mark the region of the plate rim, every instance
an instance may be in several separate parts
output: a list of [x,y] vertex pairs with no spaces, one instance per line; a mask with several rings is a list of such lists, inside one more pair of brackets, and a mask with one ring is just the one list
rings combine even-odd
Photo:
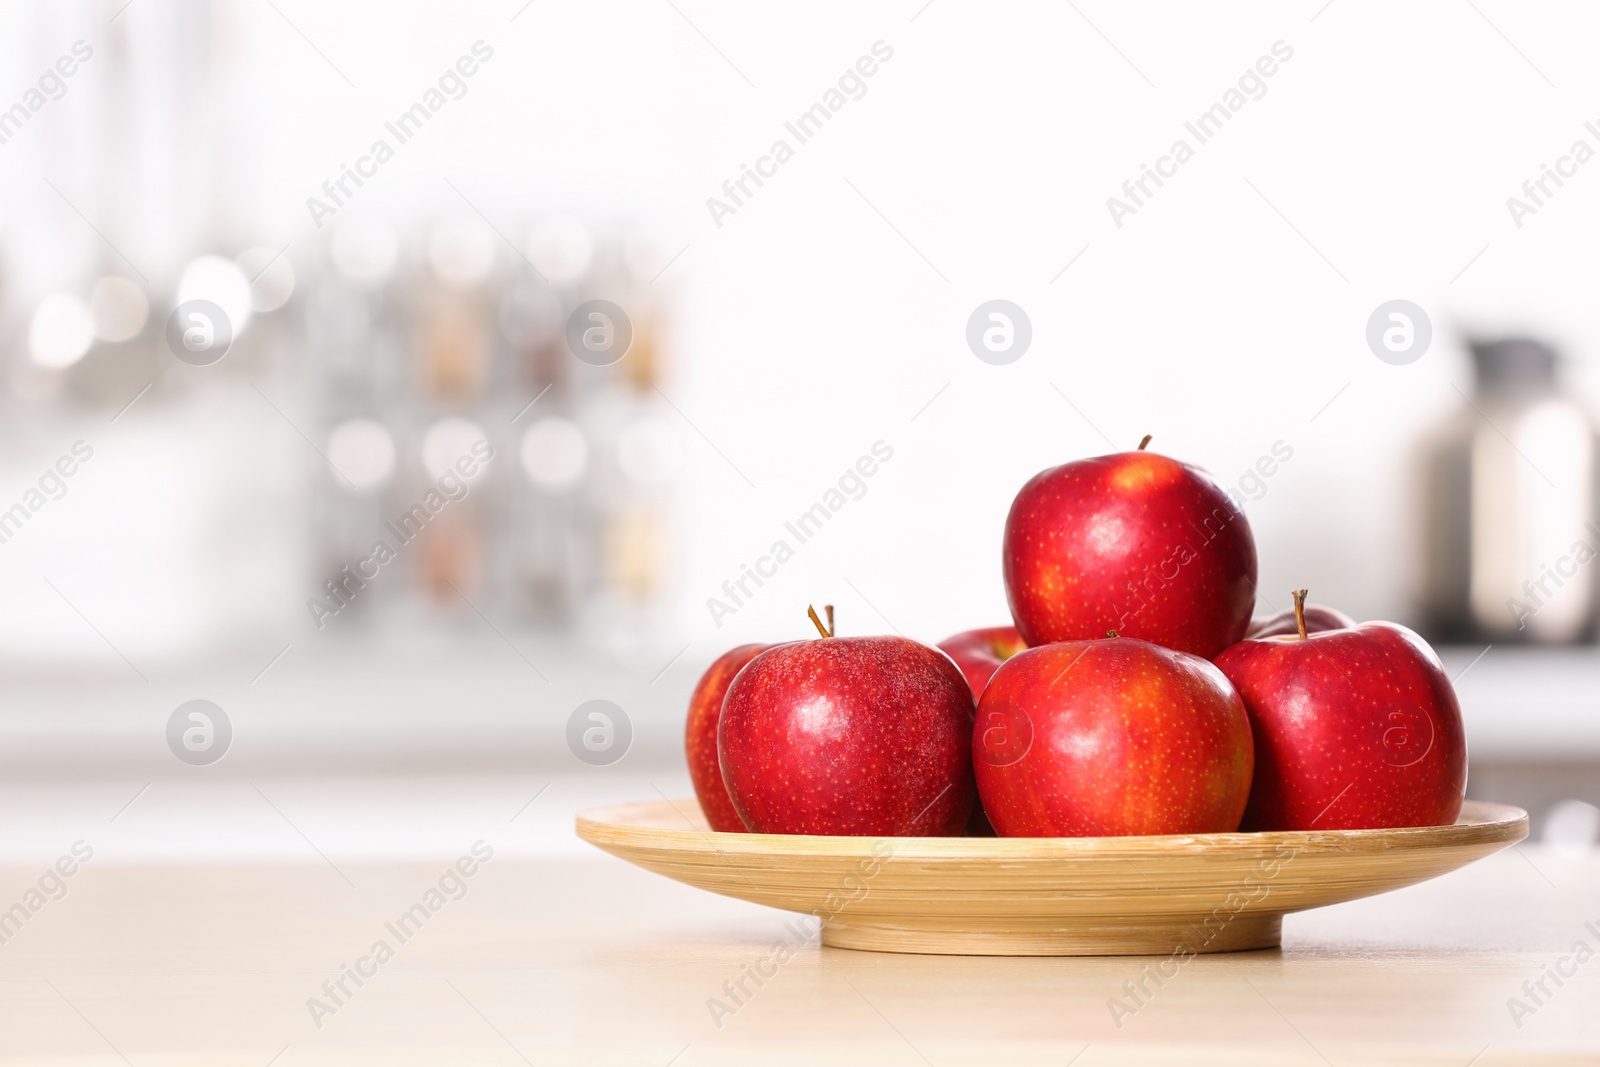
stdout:
[[1081,837],[956,837],[804,835],[720,832],[693,826],[678,828],[642,825],[645,811],[672,814],[688,822],[688,812],[701,813],[695,797],[597,806],[579,812],[575,819],[576,836],[598,847],[658,848],[675,852],[808,855],[853,858],[878,854],[882,842],[890,842],[897,857],[935,859],[1044,859],[1087,858],[1104,854],[1113,856],[1266,851],[1287,847],[1302,851],[1357,853],[1391,849],[1464,847],[1520,843],[1528,834],[1527,811],[1499,802],[1467,800],[1455,824],[1413,827]]

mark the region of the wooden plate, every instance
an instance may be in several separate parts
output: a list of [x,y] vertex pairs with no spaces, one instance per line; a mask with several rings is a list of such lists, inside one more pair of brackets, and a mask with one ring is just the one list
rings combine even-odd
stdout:
[[667,877],[725,895],[816,917],[824,945],[915,953],[1005,955],[1165,955],[1266,948],[1279,945],[1283,914],[1372,895],[1433,878],[1514,844],[1527,836],[1527,814],[1512,806],[1468,801],[1456,825],[1397,829],[1079,838],[961,838],[808,836],[710,832],[696,801],[690,799],[595,808],[576,817],[577,835],[607,852]]

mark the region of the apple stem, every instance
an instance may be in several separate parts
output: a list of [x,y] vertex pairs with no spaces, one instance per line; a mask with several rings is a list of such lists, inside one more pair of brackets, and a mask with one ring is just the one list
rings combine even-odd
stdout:
[[824,609],[827,622],[828,634],[831,637],[836,636],[836,630],[834,612],[834,606],[830,604],[826,604]]
[[1295,619],[1299,637],[1302,641],[1308,638],[1308,633],[1305,621],[1305,601],[1308,593],[1307,589],[1291,591],[1294,602]]
[[[829,638],[833,636],[829,628],[824,626],[814,607],[808,605],[807,614],[817,629],[822,638]],[[829,611],[831,622],[831,605]]]
[[1118,630],[1114,629],[1111,629],[1106,632],[1106,638],[1117,638],[1120,636]]
[[1144,451],[1152,439],[1152,435],[1147,434],[1144,435],[1139,444],[1137,450],[1140,451]]

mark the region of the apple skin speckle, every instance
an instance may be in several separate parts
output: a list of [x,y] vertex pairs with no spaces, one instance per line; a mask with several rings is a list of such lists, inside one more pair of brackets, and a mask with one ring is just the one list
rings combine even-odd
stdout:
[[975,706],[967,682],[952,660],[942,652],[901,636],[819,639],[776,646],[757,656],[741,670],[728,689],[719,725],[718,750],[726,790],[745,825],[753,832],[861,836],[960,836],[966,826],[975,798],[970,744]]
[[973,743],[977,783],[984,809],[1001,837],[1103,836],[1227,832],[1238,829],[1249,793],[1254,760],[1250,723],[1239,695],[1213,663],[1145,641],[1119,637],[1048,644],[1015,655],[995,672],[978,706]]

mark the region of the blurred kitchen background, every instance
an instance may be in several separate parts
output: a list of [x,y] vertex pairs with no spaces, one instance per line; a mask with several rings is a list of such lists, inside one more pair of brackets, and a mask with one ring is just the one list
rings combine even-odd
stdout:
[[[687,694],[706,663],[735,643],[805,636],[807,603],[836,603],[841,633],[896,630],[927,641],[1007,619],[997,548],[1010,496],[1041,467],[1138,443],[1208,468],[1245,503],[1260,549],[1262,616],[1300,587],[1357,617],[1403,620],[1438,642],[1464,701],[1472,760],[1470,795],[1525,805],[1556,840],[1582,843],[1600,832],[1597,464],[1600,179],[1578,165],[1534,200],[1523,189],[1586,139],[1600,80],[1572,24],[1600,25],[1600,13],[1574,4],[1480,14],[1439,3],[1383,11],[1353,2],[1170,9],[1160,26],[1110,6],[982,13],[954,4],[821,5],[800,16],[728,4],[362,3],[115,1],[7,4],[0,21],[0,769],[13,849],[55,850],[54,825],[160,780],[168,814],[144,847],[183,853],[185,814],[258,777],[297,779],[307,795],[419,796],[442,780],[557,783],[543,827],[557,840],[579,801],[687,794],[679,744]],[[1293,51],[1240,112],[1118,226],[1105,205],[1281,40]],[[226,710],[234,733],[226,760],[198,769],[173,758],[165,731],[174,707],[200,697]],[[964,340],[972,309],[995,297],[1016,302],[1031,318],[1031,347],[1004,367],[978,360]],[[632,729],[627,756],[599,768],[576,759],[567,739],[573,709],[597,698],[621,707]],[[1368,320],[1393,299],[1424,310],[1432,342],[1410,362],[1378,358]],[[893,455],[804,546],[784,531],[880,441]],[[221,358],[179,358],[185,330],[217,326],[174,311],[218,308],[232,339]],[[629,334],[620,359],[573,352],[589,327]],[[832,92],[842,103],[804,144],[785,126]],[[782,538],[797,552],[760,583],[736,584]],[[441,502],[414,540],[399,531],[432,490]],[[761,164],[783,138],[794,158]],[[218,823],[207,841],[242,849]],[[368,845],[406,849],[401,831]]]

